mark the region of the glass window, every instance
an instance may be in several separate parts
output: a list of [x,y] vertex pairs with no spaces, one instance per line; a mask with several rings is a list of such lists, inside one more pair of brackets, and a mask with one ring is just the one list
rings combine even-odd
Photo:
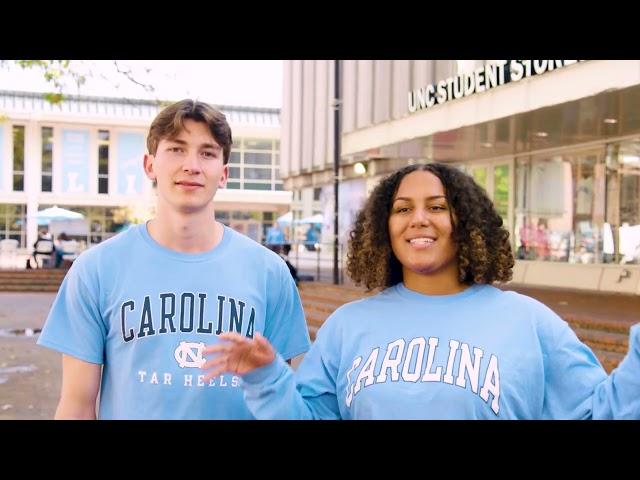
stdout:
[[239,164],[240,162],[240,153],[238,152],[233,151],[230,153],[229,162],[230,163]]
[[509,165],[500,165],[495,167],[494,168],[494,189],[493,202],[497,211],[503,220],[505,228],[509,229],[508,221],[509,203]]
[[53,128],[49,127],[42,127],[41,132],[42,147],[41,154],[41,192],[52,192],[52,168],[53,132]]
[[253,183],[245,182],[244,185],[245,189],[262,190],[271,190],[271,184],[269,183]]
[[244,139],[244,148],[247,150],[272,150],[273,142],[271,139]]
[[13,125],[13,191],[24,191],[24,156],[25,134],[25,126]]
[[596,222],[594,218],[595,204],[596,167],[597,155],[586,155],[576,158],[572,163],[572,174],[574,181],[574,189],[573,193],[574,203],[574,243],[573,254],[577,263],[593,263],[601,260],[595,257],[600,253],[601,245],[597,245],[601,236],[600,232],[596,233],[595,229],[602,228],[602,220]]
[[9,238],[18,240],[19,248],[26,248],[26,205],[20,204],[0,204],[0,239]]
[[231,213],[232,219],[237,220],[261,220],[261,216],[262,216],[261,212],[249,211],[233,211]]
[[571,241],[571,219],[565,206],[568,200],[564,190],[571,187],[570,166],[562,157],[530,159],[530,158],[519,160],[517,165],[518,173],[517,178],[518,204],[516,210],[516,223],[514,231],[516,242],[516,257],[520,259],[533,260],[568,261]]
[[607,168],[606,189],[606,216],[603,251],[605,260],[621,264],[640,264],[640,139],[607,146],[606,161]]
[[105,130],[98,130],[98,194],[108,194],[109,159],[109,131]]
[[272,176],[272,172],[271,168],[264,168],[244,167],[244,176],[245,180],[249,179],[254,180],[271,180]]
[[265,153],[245,152],[244,157],[244,164],[272,165],[272,155],[269,153]]
[[240,182],[227,182],[226,187],[226,188],[231,189],[240,189]]
[[98,193],[108,193],[108,179],[106,178],[98,178]]
[[601,150],[594,150],[518,159],[516,169],[516,224],[514,230],[517,259],[558,261],[573,263],[598,263],[603,261],[604,205],[604,171],[603,156]]
[[13,179],[13,191],[24,191],[24,174],[15,174],[14,172]]
[[230,167],[229,170],[229,178],[238,179],[242,178],[241,177],[241,171],[240,167]]
[[470,167],[469,172],[476,182],[477,184],[486,189],[487,185],[487,169],[484,165],[479,167]]
[[52,192],[52,176],[50,175],[42,175],[41,182],[41,191],[44,192]]
[[109,149],[108,145],[99,145],[99,153],[98,174],[108,174],[108,153]]

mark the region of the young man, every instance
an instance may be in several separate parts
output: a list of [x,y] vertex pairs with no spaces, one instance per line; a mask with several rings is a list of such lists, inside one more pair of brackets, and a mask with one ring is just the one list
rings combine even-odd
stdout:
[[298,292],[286,265],[278,255],[215,221],[213,198],[218,190],[226,185],[232,136],[224,115],[210,106],[185,99],[166,108],[153,120],[147,140],[148,153],[144,158],[145,173],[157,186],[157,216],[148,223],[134,227],[86,251],[74,262],[59,291],[38,343],[63,353],[63,376],[61,397],[55,418],[96,418],[96,399],[100,390],[99,419],[253,419],[244,402],[238,376],[224,375],[205,381],[202,370],[204,345],[218,342],[218,335],[224,332],[236,332],[251,339],[257,331],[268,338],[283,357],[289,359],[308,350],[309,339]]

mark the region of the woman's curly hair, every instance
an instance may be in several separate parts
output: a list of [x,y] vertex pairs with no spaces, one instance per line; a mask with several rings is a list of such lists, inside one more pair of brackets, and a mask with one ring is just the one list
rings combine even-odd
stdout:
[[447,201],[450,207],[453,230],[452,239],[458,247],[457,258],[460,282],[468,284],[488,284],[494,282],[505,282],[511,280],[514,261],[508,231],[504,228],[502,219],[484,190],[468,175],[450,165],[434,163],[407,166],[391,174],[382,180],[372,192],[363,208],[358,213],[354,227],[351,231],[347,257],[347,271],[357,285],[363,284],[369,290],[381,287],[387,288],[403,281],[402,266],[392,250],[388,225],[393,199],[403,178],[407,175],[418,170],[430,172],[439,178],[445,189]]

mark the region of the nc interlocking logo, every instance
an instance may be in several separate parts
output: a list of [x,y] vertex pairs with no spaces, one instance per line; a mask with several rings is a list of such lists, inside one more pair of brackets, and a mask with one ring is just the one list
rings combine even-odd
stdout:
[[182,341],[174,352],[174,357],[181,368],[199,368],[205,363],[205,359],[202,356],[203,349],[205,348],[205,344],[201,342],[200,343],[188,342]]

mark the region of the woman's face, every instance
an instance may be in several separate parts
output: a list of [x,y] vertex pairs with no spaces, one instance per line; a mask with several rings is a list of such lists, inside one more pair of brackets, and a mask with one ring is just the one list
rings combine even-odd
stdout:
[[451,219],[452,213],[447,201],[444,187],[439,178],[430,172],[417,170],[407,175],[403,178],[393,199],[388,225],[392,250],[403,267],[403,274],[406,282],[407,275],[416,274],[423,276],[445,275],[457,279],[457,248],[452,238],[453,227]]

